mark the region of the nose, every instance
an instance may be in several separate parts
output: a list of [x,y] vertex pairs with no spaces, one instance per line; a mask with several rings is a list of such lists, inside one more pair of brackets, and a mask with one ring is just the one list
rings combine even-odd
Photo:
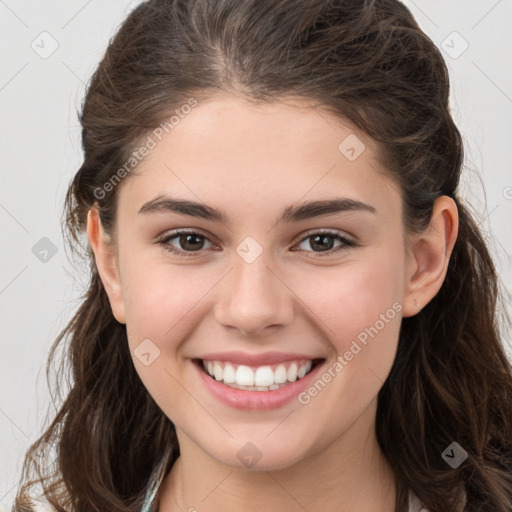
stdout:
[[280,276],[275,272],[263,254],[250,264],[241,258],[235,255],[234,267],[223,280],[218,290],[218,301],[215,308],[215,316],[217,321],[225,327],[237,329],[246,336],[255,335],[260,335],[266,331],[272,332],[277,328],[290,324],[294,316],[293,300],[294,294]]

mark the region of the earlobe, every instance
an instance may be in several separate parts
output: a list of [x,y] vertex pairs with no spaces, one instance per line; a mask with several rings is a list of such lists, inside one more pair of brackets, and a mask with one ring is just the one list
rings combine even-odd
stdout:
[[112,310],[114,316],[119,323],[126,323],[122,290],[119,274],[118,262],[116,256],[116,248],[104,231],[102,227],[97,208],[90,207],[87,218],[87,231],[89,242],[94,254],[96,266],[109,300]]
[[411,248],[408,257],[406,281],[406,287],[404,291],[403,316],[408,317],[417,314],[438,293],[445,279],[449,261],[458,233],[458,212],[456,203],[449,196],[441,196],[435,201],[429,226],[421,233],[413,235],[411,239]]

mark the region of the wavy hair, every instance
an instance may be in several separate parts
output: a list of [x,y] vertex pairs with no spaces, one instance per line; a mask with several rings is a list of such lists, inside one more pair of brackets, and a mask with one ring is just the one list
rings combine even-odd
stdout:
[[[512,500],[512,369],[503,347],[500,316],[500,284],[487,244],[468,206],[456,195],[463,162],[463,142],[449,110],[449,75],[440,51],[419,27],[408,9],[397,0],[149,0],[139,5],[123,22],[90,80],[80,114],[84,160],[67,190],[64,215],[65,235],[70,248],[88,264],[89,283],[74,317],[59,335],[50,352],[46,369],[47,377],[58,347],[65,349],[57,386],[60,391],[66,367],[70,375],[69,390],[46,430],[26,453],[14,510],[33,510],[30,495],[35,484],[42,485],[44,499],[59,512],[139,511],[151,472],[161,453],[172,450],[169,469],[180,453],[174,426],[152,399],[136,373],[128,347],[126,327],[115,320],[91,251],[82,238],[88,210],[96,203],[104,229],[109,233],[115,226],[117,188],[106,194],[96,192],[117,173],[141,141],[192,96],[199,101],[221,91],[232,91],[255,103],[275,102],[290,95],[312,100],[365,132],[378,143],[381,162],[399,186],[403,197],[403,222],[407,233],[420,232],[429,224],[434,200],[442,194],[457,198],[459,231],[443,285],[437,295],[417,315],[403,319],[396,357],[391,372],[378,394],[376,433],[379,444],[397,479],[397,512],[407,511],[407,492],[411,489],[431,512],[453,511],[463,495],[468,499],[464,511],[511,512]],[[453,470],[440,455],[455,440],[469,453],[466,462]]]

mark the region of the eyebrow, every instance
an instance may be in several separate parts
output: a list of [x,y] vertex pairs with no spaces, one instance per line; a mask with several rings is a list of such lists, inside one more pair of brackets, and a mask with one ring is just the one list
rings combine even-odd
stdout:
[[[296,222],[307,219],[335,213],[354,211],[360,211],[373,213],[377,212],[376,208],[366,203],[356,200],[344,197],[312,201],[286,207],[278,218],[275,224]],[[159,196],[144,204],[139,210],[138,214],[149,214],[163,212],[168,212],[196,217],[207,220],[221,222],[227,225],[229,224],[229,216],[225,211],[213,208],[205,204],[187,200],[177,199],[161,196]]]

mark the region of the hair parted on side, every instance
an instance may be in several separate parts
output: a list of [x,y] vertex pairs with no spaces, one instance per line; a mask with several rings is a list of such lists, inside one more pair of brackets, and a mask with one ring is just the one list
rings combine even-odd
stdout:
[[[88,86],[80,117],[84,160],[68,189],[65,206],[66,233],[71,249],[85,249],[83,256],[90,264],[90,284],[75,315],[56,340],[48,356],[47,375],[58,347],[68,343],[65,356],[72,378],[69,391],[47,429],[25,454],[22,481],[15,500],[15,511],[31,511],[30,491],[40,483],[46,500],[58,512],[139,511],[153,466],[165,450],[173,450],[172,464],[180,454],[174,426],[152,399],[136,372],[129,351],[125,325],[116,322],[90,250],[81,245],[89,207],[97,203],[102,224],[109,234],[115,229],[117,188],[99,197],[97,191],[123,166],[139,143],[173,111],[193,97],[199,102],[221,91],[231,91],[255,103],[276,102],[291,96],[311,99],[377,140],[382,164],[401,188],[405,226],[408,232],[419,232],[428,225],[434,201],[442,194],[455,198],[463,165],[463,143],[449,109],[449,75],[440,51],[419,27],[408,9],[399,0],[148,0],[131,12],[109,45]],[[468,208],[458,196],[459,232],[442,289],[417,315],[403,319],[395,363],[378,396],[376,435],[382,451],[397,478],[397,512],[407,511],[407,491],[411,489],[431,512],[453,511],[463,495],[468,499],[464,511],[510,512],[512,508],[512,368],[501,341],[499,280],[483,235]],[[440,453],[455,440],[468,452],[468,459],[456,471],[447,465]]]

